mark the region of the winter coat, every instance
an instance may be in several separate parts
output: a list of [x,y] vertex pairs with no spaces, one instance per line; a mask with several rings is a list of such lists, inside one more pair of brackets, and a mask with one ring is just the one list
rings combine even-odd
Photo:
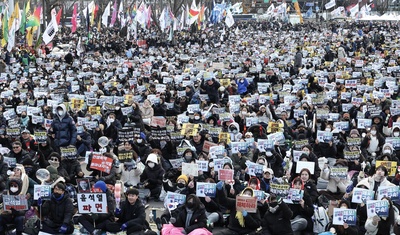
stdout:
[[293,220],[296,216],[300,216],[308,221],[307,226],[307,227],[305,231],[309,231],[312,232],[313,230],[313,224],[312,217],[314,213],[313,201],[307,191],[304,191],[303,199],[304,201],[304,208],[299,204],[290,204],[289,207],[293,213],[292,218]]
[[68,192],[64,192],[64,197],[58,200],[52,196],[50,201],[45,201],[45,202],[42,207],[42,215],[46,217],[51,221],[58,227],[60,227],[64,224],[70,225],[68,224],[72,223],[72,217],[74,213],[74,207],[72,201],[69,196]]
[[131,205],[128,200],[124,201],[121,205],[121,214],[115,216],[119,218],[118,222],[122,223],[126,223],[129,230],[132,226],[133,227],[137,228],[137,231],[143,230],[145,228],[146,214],[144,206],[140,200],[139,198],[138,198],[135,203],[136,204]]
[[140,181],[143,182],[147,180],[148,183],[150,188],[154,188],[162,185],[162,182],[163,176],[165,172],[163,168],[162,168],[160,164],[156,164],[153,169],[147,166],[146,166],[141,176],[140,177]]
[[73,120],[67,113],[66,108],[64,104],[60,104],[56,109],[60,107],[62,108],[64,112],[64,116],[55,115],[55,117],[51,125],[52,130],[55,135],[54,142],[55,146],[60,147],[65,147],[71,145],[76,145],[77,130],[75,126],[75,124]]
[[209,85],[208,82],[207,82],[203,80],[202,84],[201,85],[201,89],[205,90],[205,93],[208,94],[210,102],[211,103],[218,104],[219,102],[219,94],[218,90],[220,86],[220,83],[214,80],[212,85]]
[[[370,176],[372,177],[365,178],[360,181],[357,185],[368,185],[368,187],[370,190],[374,190],[375,184],[374,176]],[[380,184],[379,187],[384,186],[396,186],[386,179],[386,176]]]
[[276,210],[273,214],[272,212],[268,210],[265,214],[264,216],[261,224],[262,228],[261,235],[273,235],[277,234],[282,235],[293,235],[293,231],[291,225],[291,220],[293,213],[290,209],[286,203],[282,202],[279,206],[278,210]]
[[[60,165],[65,169],[68,174],[70,179],[75,179],[75,177],[78,173],[82,171],[80,163],[75,159],[66,159],[62,160]],[[67,182],[68,183],[76,184],[76,182],[68,182],[68,179]]]
[[187,210],[186,206],[183,205],[171,212],[171,216],[175,218],[176,222],[172,224],[175,227],[183,227],[187,233],[188,234],[194,230],[200,228],[205,228],[207,223],[207,219],[206,212],[204,205],[200,204],[198,208],[194,210],[188,227],[186,227]]
[[350,182],[346,179],[342,179],[332,178],[330,176],[330,172],[331,172],[330,168],[327,168],[322,171],[321,178],[328,181],[327,189],[329,192],[336,193],[338,192],[338,188],[340,193],[345,193],[346,191],[346,189]]
[[16,163],[22,164],[22,163],[26,158],[30,158],[29,152],[26,152],[28,151],[22,149],[17,155],[14,151],[10,151],[9,155],[7,155],[9,156],[7,157],[14,158],[16,159]]

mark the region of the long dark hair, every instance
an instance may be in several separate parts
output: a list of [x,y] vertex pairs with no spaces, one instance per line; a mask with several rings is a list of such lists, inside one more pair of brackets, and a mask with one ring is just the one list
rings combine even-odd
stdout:
[[389,203],[389,215],[386,220],[381,219],[378,224],[378,234],[390,234],[391,228],[394,224],[395,210],[394,212],[393,204],[390,198],[385,196],[380,200],[386,199]]

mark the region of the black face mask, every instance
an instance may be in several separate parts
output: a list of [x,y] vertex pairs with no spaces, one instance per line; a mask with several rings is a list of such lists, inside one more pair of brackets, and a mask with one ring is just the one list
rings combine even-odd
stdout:
[[61,196],[61,194],[59,193],[53,193],[53,197],[56,199],[59,199]]
[[21,115],[22,118],[26,118],[28,116],[24,115]]
[[185,184],[183,183],[178,183],[177,186],[179,188],[184,188],[185,186]]
[[192,202],[187,202],[186,204],[187,208],[192,209],[194,207],[194,203]]

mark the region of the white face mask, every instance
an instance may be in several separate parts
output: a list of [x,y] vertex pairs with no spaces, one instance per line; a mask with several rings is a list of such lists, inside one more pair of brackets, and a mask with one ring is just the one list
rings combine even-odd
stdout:
[[143,142],[143,140],[141,139],[137,139],[137,143],[139,143],[139,144]]
[[200,118],[200,116],[195,116],[194,118],[195,120],[199,120]]
[[369,132],[373,135],[376,135],[376,130],[371,130],[371,132]]
[[400,132],[394,132],[393,135],[395,137],[399,137]]
[[148,165],[150,168],[154,168],[155,164],[156,163],[150,162],[149,161]]
[[113,118],[108,118],[108,120],[110,123],[114,122],[115,119]]
[[330,132],[331,132],[331,129],[330,128],[326,128],[325,131]]
[[64,111],[60,110],[59,109],[58,114],[59,116],[63,116],[64,115]]
[[390,155],[391,151],[387,149],[385,150],[383,150],[384,155],[385,153],[389,153]]
[[242,114],[245,115],[248,113],[246,111],[242,111]]
[[337,99],[335,99],[331,100],[335,103],[337,102]]
[[10,187],[10,191],[14,193],[18,191],[18,187]]

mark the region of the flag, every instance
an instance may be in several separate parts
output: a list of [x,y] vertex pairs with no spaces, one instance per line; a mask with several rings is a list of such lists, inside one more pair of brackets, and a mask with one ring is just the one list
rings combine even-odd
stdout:
[[18,22],[16,21],[14,21],[11,26],[11,28],[9,32],[8,38],[8,42],[7,49],[10,53],[15,45],[15,33]]
[[62,14],[62,9],[61,7],[56,16],[56,19],[57,25],[60,25],[60,22]]
[[[56,14],[52,12],[52,17],[50,22],[47,27],[42,36],[43,38],[43,40],[46,45],[51,42],[54,37],[58,31],[58,27],[56,18]],[[88,12],[88,9],[87,10]]]
[[192,4],[189,10],[189,25],[193,24],[197,19],[199,15],[200,11],[196,6],[195,1],[196,0],[193,0],[192,3]]
[[[15,26],[19,29],[20,23],[20,11],[19,6],[17,1],[15,4],[14,10],[12,14],[9,19],[8,24],[9,24],[8,26],[10,29],[10,31],[12,26],[13,24],[15,20],[16,24]],[[15,28],[14,29],[15,31]]]
[[146,18],[146,24],[149,29],[151,27],[151,23],[152,19],[151,20],[152,14],[151,5],[149,5],[147,9]]
[[74,6],[73,12],[72,16],[71,21],[72,26],[71,31],[73,33],[76,31],[77,27],[77,11],[78,3],[75,3]]
[[89,9],[87,6],[86,11],[86,24],[87,30],[89,33],[90,29],[90,16]]
[[146,8],[147,8],[145,4],[143,3],[145,2],[141,2],[141,3],[138,9],[137,8],[136,22],[140,24],[142,28],[145,28],[146,20]]
[[27,24],[26,23],[26,28],[37,26],[41,25],[40,24],[40,19],[41,11],[42,7],[41,6],[37,6],[35,10],[33,15],[29,18]]
[[86,20],[88,16],[87,17],[88,13],[90,14],[93,13],[93,12],[95,8],[95,3],[93,0],[92,3],[91,1],[83,11],[84,17]]
[[136,4],[138,3],[135,3],[135,4],[132,11],[131,15],[131,19],[134,20],[136,16],[137,12],[137,5]]
[[273,13],[275,8],[274,5],[275,4],[272,4],[268,7],[267,11],[267,15],[269,15]]
[[2,33],[3,37],[1,41],[1,44],[3,48],[7,43],[8,39],[8,33],[9,31],[8,26],[8,22],[7,11],[5,11],[4,14],[2,21]]
[[351,16],[354,16],[358,11],[359,13],[359,4],[358,3],[349,10],[351,14]]
[[[9,0],[8,3],[8,10],[7,14],[9,18],[10,16],[11,18],[11,16],[14,11],[14,4],[15,6],[14,0]],[[8,21],[9,21],[9,19],[8,17]]]
[[204,5],[202,6],[197,19],[198,28],[200,31],[203,22],[204,22],[205,9]]
[[111,22],[110,26],[113,27],[116,21],[117,17],[117,2],[118,1],[114,0],[113,12],[112,15]]
[[165,7],[161,13],[159,20],[160,24],[160,28],[163,33],[164,31],[165,30],[167,26],[166,25],[166,9]]
[[33,26],[35,27],[29,27],[31,28],[27,29],[26,39],[28,46],[32,46],[33,44],[33,33],[37,30],[38,26]]
[[294,2],[294,7],[296,11],[300,18],[300,23],[304,23],[303,19],[299,5],[298,1],[296,0],[291,1]]
[[234,25],[234,19],[232,15],[232,14],[229,9],[225,10],[227,11],[227,14],[225,20],[226,25],[230,28],[231,27]]
[[103,14],[102,17],[102,24],[106,26],[107,28],[108,24],[108,17],[110,16],[110,12],[111,2],[109,2],[105,9]]
[[329,1],[329,2],[325,4],[325,9],[327,10],[335,6],[336,4],[335,0],[333,0]]
[[306,15],[307,18],[311,18],[312,14],[312,7],[310,7],[307,11],[305,15]]
[[91,18],[91,22],[90,23],[92,27],[94,24],[94,20],[96,17],[97,13],[99,9],[99,6],[96,4],[92,13]]
[[19,30],[22,35],[26,34],[25,33],[26,21],[26,14],[27,4],[30,4],[28,3],[30,2],[26,3],[25,2],[24,7],[21,14],[21,23],[20,28]]

